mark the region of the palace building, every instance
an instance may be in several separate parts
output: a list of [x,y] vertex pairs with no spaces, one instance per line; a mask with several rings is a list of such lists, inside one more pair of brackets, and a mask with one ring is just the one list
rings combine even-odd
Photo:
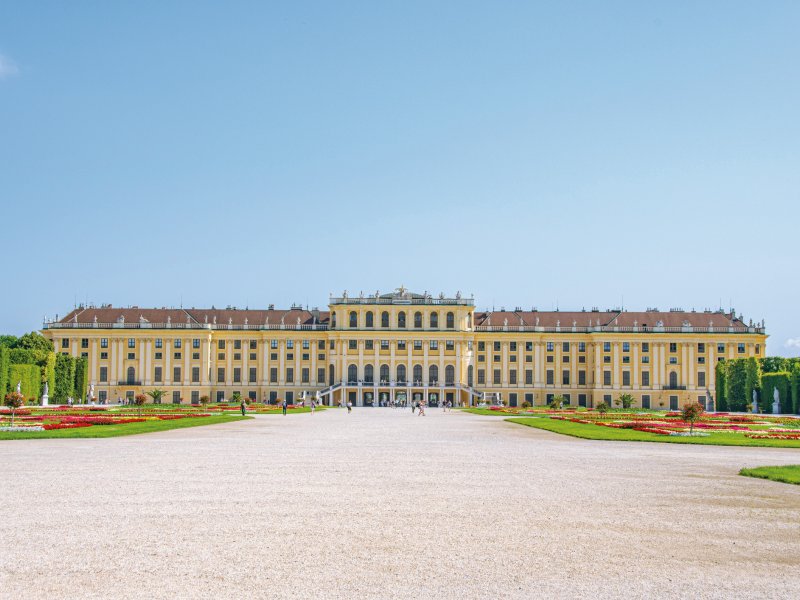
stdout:
[[735,312],[670,310],[635,312],[616,310],[548,311],[528,310],[476,311],[473,299],[410,293],[402,287],[390,294],[331,297],[328,312],[294,306],[288,309],[234,309],[78,307],[63,318],[44,322],[43,334],[52,340],[56,351],[86,358],[97,402],[114,402],[156,388],[167,391],[166,401],[196,403],[205,395],[213,402],[229,399],[235,391],[258,402],[298,401],[318,396],[327,405],[350,401],[355,406],[374,406],[419,399],[435,405],[448,400],[457,405],[473,405],[484,400],[500,401],[511,406],[546,404],[557,394],[573,405],[592,407],[603,401],[612,403],[622,394],[632,394],[636,407],[678,409],[685,401],[715,398],[715,364],[720,359],[764,356],[766,336],[763,324],[746,323]]

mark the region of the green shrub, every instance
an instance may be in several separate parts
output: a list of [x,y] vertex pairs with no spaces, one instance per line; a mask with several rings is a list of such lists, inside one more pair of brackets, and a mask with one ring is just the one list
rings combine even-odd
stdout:
[[66,403],[69,397],[75,397],[75,379],[76,361],[73,357],[63,354],[57,354],[55,364],[55,385],[52,393],[55,402],[62,403]]
[[10,391],[9,384],[9,368],[10,364],[9,355],[9,349],[4,346],[0,346],[0,397],[4,397],[6,393]]
[[715,370],[715,379],[716,401],[716,410],[722,412],[729,410],[726,392],[726,381],[727,363],[724,359],[716,363]]
[[41,384],[41,368],[37,365],[13,364],[9,366],[9,377],[11,390],[15,392],[17,383],[21,383],[21,392],[26,399],[34,398],[38,400],[40,396]]
[[793,413],[793,404],[791,394],[791,374],[787,372],[776,372],[774,373],[764,373],[761,378],[761,386],[762,396],[761,409],[765,412],[771,413],[772,409],[774,389],[778,389],[780,401],[780,413]]
[[76,359],[75,366],[75,392],[76,398],[82,403],[86,397],[88,384],[87,380],[88,372],[88,360],[82,357]]

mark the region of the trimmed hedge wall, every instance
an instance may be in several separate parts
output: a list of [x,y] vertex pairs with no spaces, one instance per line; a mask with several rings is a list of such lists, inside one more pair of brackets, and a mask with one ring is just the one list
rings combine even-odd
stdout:
[[10,364],[9,353],[9,349],[3,346],[0,346],[0,397],[4,397],[9,390],[8,386],[9,384],[9,370]]
[[52,393],[54,401],[58,403],[66,403],[69,397],[75,398],[75,379],[76,361],[73,357],[63,354],[57,354],[55,362],[55,384]]
[[772,413],[773,397],[774,389],[778,389],[780,402],[780,412],[784,414],[794,412],[791,389],[791,374],[787,372],[779,372],[775,373],[766,373],[762,375],[761,382],[762,397],[760,408],[761,412]]
[[88,385],[87,379],[88,377],[88,359],[81,357],[76,360],[75,367],[75,400],[79,402],[85,402]]
[[9,370],[10,389],[15,390],[18,382],[21,382],[21,391],[27,401],[33,397],[37,402],[40,396],[41,384],[41,369],[38,365],[16,364],[11,364]]
[[715,370],[716,407],[716,411],[724,412],[729,410],[726,392],[726,372],[727,364],[724,359],[716,363]]

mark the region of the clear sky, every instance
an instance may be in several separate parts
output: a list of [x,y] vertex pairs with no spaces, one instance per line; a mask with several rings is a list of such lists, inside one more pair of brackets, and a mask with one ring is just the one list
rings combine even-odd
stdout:
[[416,291],[474,293],[478,307],[601,308],[734,308],[748,319],[766,319],[771,354],[800,355],[800,239],[800,3],[795,1],[643,2],[399,2],[7,2],[0,4],[0,213],[3,235],[0,331],[17,334],[40,327],[42,316],[68,313],[76,301],[141,306],[326,305],[329,292],[387,291],[402,284]]

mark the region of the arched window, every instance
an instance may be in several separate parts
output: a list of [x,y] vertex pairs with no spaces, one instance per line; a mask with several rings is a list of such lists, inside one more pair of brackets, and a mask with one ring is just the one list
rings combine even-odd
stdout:
[[332,329],[336,329],[336,313],[334,312],[333,311],[331,319],[332,325]]
[[413,368],[413,381],[415,384],[419,384],[422,380],[422,366],[420,365],[415,365]]
[[449,330],[454,328],[454,313],[452,312],[448,312],[446,316],[446,326]]
[[398,314],[398,328],[406,328],[406,315],[404,311],[400,311]]
[[380,366],[380,379],[381,383],[388,383],[390,378],[390,373],[389,366],[385,364]]
[[348,383],[356,383],[358,378],[357,373],[357,367],[354,363],[348,366]]
[[365,318],[366,322],[365,325],[368,329],[374,327],[373,316],[373,315],[372,311],[368,311],[366,314]]
[[672,371],[669,376],[669,383],[670,387],[674,389],[678,386],[678,377],[677,372],[673,371]]
[[334,385],[335,381],[335,370],[334,365],[329,365],[329,385]]
[[127,372],[127,384],[131,385],[135,383],[136,379],[135,372],[135,368],[133,367],[128,367]]
[[366,364],[364,371],[364,379],[365,383],[374,383],[374,369],[372,364]]
[[438,327],[438,313],[433,311],[430,315],[429,319],[430,323],[430,328],[437,329]]
[[406,381],[406,366],[402,364],[401,364],[397,366],[397,382],[400,383],[405,383]]
[[358,326],[358,316],[356,312],[352,310],[349,314],[349,324],[350,328],[357,328]]
[[389,328],[390,325],[389,320],[389,314],[387,311],[383,311],[381,315],[381,327],[384,328]]
[[414,328],[422,328],[422,313],[418,311],[414,313]]
[[446,385],[454,385],[455,374],[455,370],[453,365],[448,365],[445,369],[445,380]]
[[472,365],[469,365],[467,371],[467,378],[468,386],[472,387],[474,385],[473,376],[473,372],[474,370]]
[[429,385],[436,385],[438,382],[438,365],[430,365],[429,370]]

